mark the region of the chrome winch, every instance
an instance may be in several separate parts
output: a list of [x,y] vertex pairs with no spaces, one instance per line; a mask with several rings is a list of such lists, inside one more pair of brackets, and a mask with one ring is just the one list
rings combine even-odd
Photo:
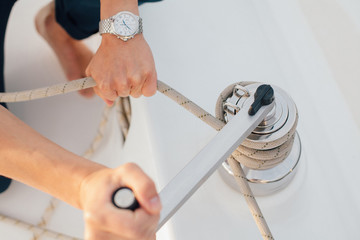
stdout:
[[[246,177],[252,189],[254,195],[266,195],[274,192],[286,186],[291,180],[295,174],[301,154],[301,144],[299,136],[296,129],[298,118],[298,112],[295,103],[287,93],[277,86],[271,85],[273,87],[275,96],[275,104],[272,110],[258,126],[235,151],[232,155],[242,166]],[[261,83],[251,82],[240,82],[229,86],[223,91],[218,99],[216,106],[216,117],[226,122],[230,121],[233,116],[250,100],[250,96],[254,95]],[[239,190],[229,165],[226,160],[219,169],[220,174],[227,183],[236,190]]]

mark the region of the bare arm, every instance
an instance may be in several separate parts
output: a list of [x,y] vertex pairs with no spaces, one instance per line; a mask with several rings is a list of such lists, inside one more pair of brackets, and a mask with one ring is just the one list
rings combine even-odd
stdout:
[[[161,207],[154,184],[135,164],[127,164],[115,169],[110,169],[102,165],[89,161],[66,150],[45,138],[18,119],[4,108],[0,106],[0,174],[17,180],[46,192],[84,211],[86,226],[86,239],[153,239]],[[127,186],[132,188],[142,207],[134,212],[116,209],[110,201],[112,191],[122,186]]]
[[66,150],[51,142],[26,125],[5,109],[1,107],[0,112],[0,157],[1,155],[0,168],[1,174],[25,183],[46,192],[63,200],[80,209],[80,202],[78,196],[82,179],[93,172],[105,168],[104,166],[88,161]]

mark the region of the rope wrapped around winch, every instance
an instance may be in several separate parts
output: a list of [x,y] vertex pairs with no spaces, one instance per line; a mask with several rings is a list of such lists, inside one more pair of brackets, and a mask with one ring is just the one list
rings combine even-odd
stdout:
[[[278,137],[271,139],[266,139],[262,141],[258,140],[252,140],[248,138],[231,154],[233,158],[243,165],[251,169],[257,169],[262,170],[274,167],[282,162],[287,158],[291,151],[294,141],[298,118],[297,109],[294,123],[290,123],[289,130],[280,134]],[[226,122],[225,115],[226,109],[224,109],[224,103],[231,97],[236,94],[238,95],[238,103],[243,98],[247,98],[251,95],[245,87],[256,82],[240,82],[231,85],[224,89],[221,93],[216,104],[215,115],[222,121]],[[236,93],[239,88],[244,93]]]
[[[273,140],[261,144],[247,139],[232,154],[227,160],[239,185],[240,189],[246,200],[257,225],[264,239],[274,239],[249,186],[240,163],[247,167],[257,169],[265,169],[275,166],[280,163],[286,158],[290,151],[292,146],[297,123],[297,113],[295,123],[287,133]],[[192,113],[207,124],[218,131],[225,125],[224,111],[223,104],[237,85],[246,87],[250,82],[237,83],[230,86],[221,93],[217,104],[215,117],[169,86],[158,80],[158,91],[167,96]],[[95,81],[90,77],[85,78],[49,87],[12,93],[0,93],[0,102],[16,102],[32,100],[66,93],[80,90],[96,86]],[[116,103],[117,114],[122,133],[125,139],[130,125],[131,113],[129,98],[121,98]],[[94,152],[102,138],[102,132],[100,129],[97,136],[85,156],[88,157]],[[103,128],[107,120],[103,120],[100,125],[99,129]],[[12,219],[1,215],[0,220]],[[104,112],[109,112],[108,107]],[[46,226],[43,221],[41,226]],[[34,230],[37,227],[33,226]],[[59,233],[59,236],[63,235]]]

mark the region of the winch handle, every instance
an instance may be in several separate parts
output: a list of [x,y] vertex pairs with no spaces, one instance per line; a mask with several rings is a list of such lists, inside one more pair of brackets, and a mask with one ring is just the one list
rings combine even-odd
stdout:
[[[264,117],[269,113],[273,106],[274,94],[273,88],[269,85],[262,85],[257,88],[254,101],[250,107],[247,115],[254,116],[259,111],[262,106],[266,106],[272,104],[272,106],[265,108],[268,110],[263,109],[263,112],[258,117],[251,120],[244,115],[234,122],[226,125],[230,125],[224,128],[229,128],[231,124],[235,125],[232,128],[236,125],[240,127],[240,131],[235,132],[242,132],[243,137],[239,137],[237,133],[230,142],[234,145],[232,150],[222,156],[223,160],[239,145],[252,130],[248,129],[254,129]],[[121,209],[125,209],[133,211],[140,207],[140,206],[132,190],[127,187],[120,187],[112,194],[112,202],[114,206]],[[165,205],[163,212],[160,220],[159,229],[167,220],[187,199],[197,188],[192,186],[191,194],[189,194],[188,189],[185,190],[186,194],[180,194],[183,199],[178,203]],[[213,166],[210,166],[210,168],[207,172],[200,174],[202,178],[208,177],[214,170]],[[169,194],[167,191],[169,186],[166,186],[164,190],[159,195],[168,195],[173,196],[174,194],[172,189]],[[198,159],[192,159],[196,164],[205,165],[201,161],[201,157]],[[192,167],[186,168],[181,171],[188,172],[194,172]],[[178,178],[183,179],[180,173],[171,181],[178,180]],[[233,136],[233,130],[231,129],[226,131],[232,134],[226,133]],[[218,160],[209,165],[222,162]],[[238,145],[232,142],[238,139]],[[175,181],[175,185],[179,185],[179,181]],[[197,180],[195,182],[201,182],[203,181]],[[193,174],[184,174],[188,176]],[[212,140],[218,141],[216,138]],[[191,180],[189,184],[191,185]]]

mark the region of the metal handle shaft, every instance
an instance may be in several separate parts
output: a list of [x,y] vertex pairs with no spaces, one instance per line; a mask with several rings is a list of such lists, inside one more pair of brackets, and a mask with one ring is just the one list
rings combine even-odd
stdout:
[[[271,110],[275,103],[270,103],[272,104],[260,108],[258,112],[253,116],[249,116],[248,111],[250,104],[244,106],[229,123],[227,123],[217,135],[181,170],[164,188],[160,193],[160,197],[162,202],[163,208],[160,215],[160,220],[158,226],[159,230],[166,222],[192,195],[207,179],[219,166],[241,143],[259,124]],[[113,199],[113,203],[121,201],[119,200],[114,200],[116,195],[114,192]],[[129,209],[129,207],[123,207],[121,208]]]

